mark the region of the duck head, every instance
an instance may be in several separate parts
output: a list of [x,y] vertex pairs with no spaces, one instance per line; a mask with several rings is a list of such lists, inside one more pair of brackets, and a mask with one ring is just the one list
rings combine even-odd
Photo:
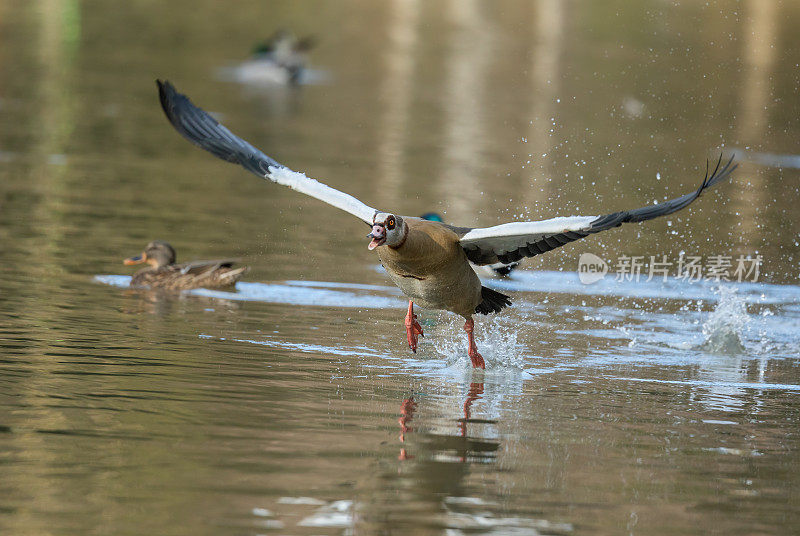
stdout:
[[401,246],[405,240],[408,232],[408,228],[402,217],[387,213],[376,213],[373,219],[372,231],[366,236],[372,239],[367,248],[371,250],[383,245],[387,245],[395,248]]
[[142,254],[134,257],[128,258],[124,260],[124,265],[132,265],[146,263],[154,268],[160,268],[175,263],[176,259],[176,254],[171,245],[164,241],[159,240],[155,240],[147,244]]

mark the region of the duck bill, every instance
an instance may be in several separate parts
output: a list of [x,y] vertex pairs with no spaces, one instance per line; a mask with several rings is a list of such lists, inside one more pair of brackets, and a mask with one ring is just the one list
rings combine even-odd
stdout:
[[140,264],[146,262],[146,257],[143,253],[142,255],[132,257],[124,259],[124,261],[123,261],[125,265],[133,265]]

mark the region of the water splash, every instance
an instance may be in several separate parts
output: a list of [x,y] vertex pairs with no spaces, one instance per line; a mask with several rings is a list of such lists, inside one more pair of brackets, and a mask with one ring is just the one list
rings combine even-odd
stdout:
[[734,287],[721,286],[716,291],[719,296],[719,301],[716,307],[704,324],[702,328],[703,335],[705,339],[700,348],[711,353],[728,354],[736,354],[744,352],[745,348],[742,338],[750,318],[748,314],[745,300],[738,296]]
[[637,337],[634,331],[630,327],[623,325],[616,327],[616,330],[621,333],[624,338],[628,338],[629,340],[628,344],[627,344],[630,349],[636,346],[638,341]]
[[[475,337],[478,348],[486,363],[487,369],[500,367],[520,370],[524,368],[526,357],[522,346],[518,341],[519,327],[519,320],[510,315],[505,316],[493,315],[489,317],[482,317],[476,322]],[[445,361],[448,367],[462,365],[472,367],[467,354],[467,336],[463,329],[463,318],[443,313],[439,318],[432,344],[437,352]]]

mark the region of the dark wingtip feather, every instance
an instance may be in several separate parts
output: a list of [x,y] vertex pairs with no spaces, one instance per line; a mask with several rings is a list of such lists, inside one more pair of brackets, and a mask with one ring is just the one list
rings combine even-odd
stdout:
[[[733,164],[733,155],[723,167],[721,155],[715,167],[712,172],[708,159],[706,172],[700,186],[694,191],[685,195],[659,204],[620,213],[615,213],[614,216],[620,215],[614,223],[635,222],[640,222],[674,213],[686,207],[692,203],[707,189],[729,177],[737,165]],[[606,223],[610,215],[598,218],[593,226],[592,233],[612,227]]]
[[717,168],[710,178],[706,181],[705,188],[710,187],[728,178],[734,170],[738,168],[738,163],[734,164],[735,155],[731,155],[730,159],[725,164],[719,172],[717,172],[722,161],[723,157],[721,153],[719,159],[717,166]]
[[732,172],[738,167],[738,164],[733,164],[735,155],[731,155],[730,159],[722,166],[723,156],[721,153],[713,171],[709,176],[709,164],[707,159],[707,165],[706,176],[698,191],[698,195],[703,191],[729,177]]
[[156,83],[159,91],[159,98],[162,109],[170,121],[173,122],[173,116],[170,103],[176,91],[173,85],[168,81],[163,81],[159,79],[156,79]]
[[281,166],[280,164],[250,144],[234,134],[201,108],[194,105],[188,97],[178,92],[169,81],[158,79],[156,83],[159,91],[160,104],[167,118],[175,129],[185,138],[195,145],[228,162],[240,164],[249,171],[263,178],[267,176],[271,167]]

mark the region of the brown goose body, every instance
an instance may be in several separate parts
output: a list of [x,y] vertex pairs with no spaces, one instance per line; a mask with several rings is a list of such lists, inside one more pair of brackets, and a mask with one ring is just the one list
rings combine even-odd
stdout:
[[481,282],[469,264],[466,254],[459,243],[460,235],[441,223],[428,221],[417,218],[403,216],[403,221],[408,225],[408,232],[403,243],[396,247],[385,245],[376,248],[380,260],[393,282],[415,303],[423,308],[448,310],[469,319],[475,312],[482,300],[481,293]]

